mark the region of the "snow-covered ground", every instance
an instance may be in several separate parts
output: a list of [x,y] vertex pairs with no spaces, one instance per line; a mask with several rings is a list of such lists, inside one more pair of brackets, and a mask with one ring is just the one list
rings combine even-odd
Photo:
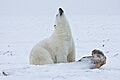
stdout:
[[53,33],[54,27],[53,28],[55,16],[5,16],[1,16],[0,19],[0,80],[52,80],[102,80],[119,80],[120,78],[120,49],[120,16],[81,16],[77,15],[75,16],[68,16],[68,19],[71,26],[72,33],[74,38],[76,50],[76,61],[80,59],[82,57],[87,55],[91,55],[91,51],[94,49],[98,49],[102,50],[105,54],[107,58],[107,64],[106,64],[99,69],[90,69],[83,65],[78,62],[74,63],[68,63],[52,64],[46,65],[34,66],[29,64],[29,54],[32,47],[41,40],[48,37]]

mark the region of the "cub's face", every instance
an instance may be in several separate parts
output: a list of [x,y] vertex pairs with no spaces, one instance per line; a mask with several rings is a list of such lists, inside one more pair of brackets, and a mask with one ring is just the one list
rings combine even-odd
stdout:
[[102,51],[94,49],[92,52],[92,56],[94,56],[94,58],[95,58],[102,61],[106,61],[106,58]]
[[58,14],[56,16],[55,25],[53,26],[58,27],[65,26],[67,23],[66,16],[65,18],[64,12],[62,8],[59,8]]
[[106,56],[104,55],[102,51],[98,50],[96,50],[96,49],[92,51],[93,60],[94,60],[98,68],[99,67],[100,67],[106,63]]

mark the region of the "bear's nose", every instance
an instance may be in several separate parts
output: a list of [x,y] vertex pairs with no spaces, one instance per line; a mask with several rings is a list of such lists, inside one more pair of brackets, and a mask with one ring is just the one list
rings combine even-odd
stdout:
[[62,15],[64,11],[63,12],[62,8],[59,8],[60,17]]

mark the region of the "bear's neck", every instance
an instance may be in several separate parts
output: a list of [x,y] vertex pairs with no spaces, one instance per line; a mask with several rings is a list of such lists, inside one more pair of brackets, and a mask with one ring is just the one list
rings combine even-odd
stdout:
[[54,31],[53,35],[60,38],[71,38],[72,37],[71,30],[69,25],[59,25],[58,27],[57,25]]

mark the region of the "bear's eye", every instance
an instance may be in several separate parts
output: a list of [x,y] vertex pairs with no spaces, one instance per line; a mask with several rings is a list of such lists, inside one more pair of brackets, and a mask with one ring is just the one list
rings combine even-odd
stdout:
[[56,28],[56,25],[54,25],[54,28]]

